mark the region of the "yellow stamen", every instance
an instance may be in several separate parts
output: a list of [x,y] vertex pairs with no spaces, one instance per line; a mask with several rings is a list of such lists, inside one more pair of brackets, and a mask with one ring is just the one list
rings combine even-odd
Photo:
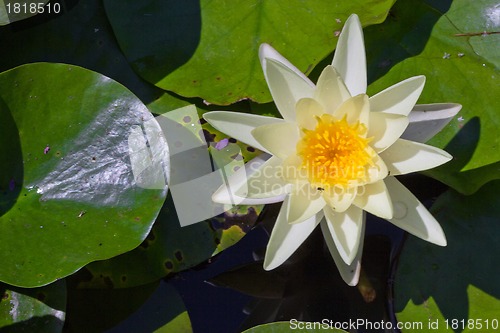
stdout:
[[313,130],[303,130],[301,139],[297,145],[297,154],[302,160],[302,166],[306,169],[309,181],[314,186],[322,189],[339,185],[343,187],[366,181],[368,167],[373,166],[373,154],[371,150],[367,149],[370,139],[365,138],[367,130],[366,126],[358,121],[354,124],[350,125],[347,121],[345,115],[340,121],[328,114],[324,114],[320,117],[317,117],[317,127]]

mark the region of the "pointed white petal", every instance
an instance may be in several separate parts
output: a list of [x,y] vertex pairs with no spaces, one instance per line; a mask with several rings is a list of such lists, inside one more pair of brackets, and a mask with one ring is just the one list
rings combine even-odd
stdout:
[[422,91],[425,84],[425,76],[415,76],[400,82],[386,89],[370,98],[370,106],[372,112],[382,112],[398,114],[407,116],[415,105]]
[[293,71],[298,76],[299,76],[312,87],[315,87],[314,83],[302,72],[298,69],[290,62],[278,52],[271,46],[266,43],[260,44],[259,53],[259,57],[263,71],[266,72],[267,64],[267,59],[273,60],[280,63],[284,65]]
[[363,228],[364,218],[363,211],[359,208],[355,206],[352,206],[343,213],[337,213],[327,206],[324,210],[327,228],[336,246],[340,256],[347,265],[351,264],[356,256],[361,240],[361,232]]
[[262,199],[249,199],[236,195],[235,191],[239,189],[247,184],[248,177],[255,173],[266,161],[270,156],[266,154],[262,154],[245,164],[245,167],[238,170],[228,178],[227,184],[223,184],[212,196],[212,200],[217,203],[226,204],[233,204],[250,205],[267,204],[284,201],[286,194],[279,195]]
[[452,156],[443,150],[432,146],[416,142],[400,139],[398,139],[394,144],[380,154],[380,156],[384,161],[391,175],[398,175],[430,169],[436,167],[445,163],[452,159]]
[[257,142],[274,155],[282,159],[285,159],[296,152],[296,145],[299,139],[299,129],[295,123],[283,122],[280,123],[265,125],[255,128],[251,133]]
[[351,96],[344,82],[333,66],[327,66],[323,71],[320,76],[318,80],[317,85],[314,96],[314,99],[318,100],[323,106],[327,113],[331,114],[345,101],[351,97]]
[[271,270],[279,266],[291,256],[312,232],[322,219],[323,214],[319,213],[306,220],[301,223],[295,224],[289,224],[286,217],[289,203],[289,199],[287,196],[282,206],[275,225],[272,231],[265,255],[264,266],[264,270]]
[[393,216],[393,208],[391,198],[383,179],[374,183],[361,186],[358,190],[358,196],[355,198],[353,203],[358,207],[372,214],[385,219],[391,219]]
[[203,117],[208,123],[216,129],[244,143],[266,152],[270,153],[257,142],[251,134],[251,131],[257,127],[267,124],[282,123],[283,119],[243,113],[220,111],[206,112]]
[[260,48],[259,53],[264,74],[275,103],[283,118],[288,121],[295,121],[295,104],[299,99],[307,97],[313,97],[315,85],[302,73],[268,44],[262,44]]
[[350,98],[344,102],[334,111],[333,116],[338,119],[342,119],[346,115],[347,122],[352,125],[359,121],[359,122],[368,126],[369,122],[370,110],[369,97],[365,94],[360,94],[351,98]]
[[303,98],[298,101],[296,107],[297,112],[296,117],[296,122],[300,128],[305,128],[310,130],[314,130],[317,126],[317,122],[316,117],[320,117],[321,115],[325,113],[325,109],[323,107],[319,102],[312,98]]
[[370,115],[368,132],[367,137],[371,137],[374,139],[370,142],[370,146],[378,153],[384,150],[395,142],[402,135],[409,123],[408,117],[405,116],[380,112],[372,112]]
[[296,187],[290,192],[289,199],[290,203],[287,212],[287,219],[289,224],[301,223],[315,215],[325,207],[325,202],[321,194],[321,192],[311,188],[311,185],[307,184],[300,187]]
[[288,184],[283,179],[283,164],[282,160],[275,156],[273,156],[251,174],[247,176],[247,182],[235,192],[237,196],[249,198],[266,198],[280,196],[284,195],[290,192]]
[[353,14],[348,19],[343,28],[338,41],[332,64],[344,81],[351,95],[354,96],[359,94],[366,93],[367,82],[366,59],[363,35],[362,27],[357,15]]
[[[343,280],[349,285],[354,286],[358,284],[361,266],[361,259],[363,247],[363,243],[361,240],[355,257],[350,265],[346,264],[340,255],[333,239],[328,228],[326,220],[323,220],[321,224],[321,229],[325,239],[326,244]],[[361,223],[360,240],[364,239],[365,226],[365,222]]]
[[446,238],[440,225],[437,221],[417,198],[403,185],[394,177],[388,177],[385,181],[393,199],[394,213],[394,217],[388,221],[416,236],[429,242],[442,246],[447,246]]
[[424,143],[430,139],[445,127],[450,121],[460,110],[462,106],[460,104],[448,103],[442,103],[438,104],[434,104],[416,105],[410,113],[409,118],[410,124],[401,137],[408,140]]

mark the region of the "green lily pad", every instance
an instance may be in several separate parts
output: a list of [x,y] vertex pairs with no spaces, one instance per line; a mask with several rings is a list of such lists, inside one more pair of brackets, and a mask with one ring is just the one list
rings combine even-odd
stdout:
[[286,333],[291,331],[300,333],[313,332],[320,332],[343,333],[347,333],[347,331],[342,330],[331,327],[327,324],[326,326],[321,326],[320,322],[313,323],[311,322],[306,322],[295,321],[291,322],[276,322],[257,326],[244,331],[243,333]]
[[500,138],[497,134],[500,87],[498,62],[500,51],[498,35],[491,33],[500,30],[500,22],[498,18],[498,0],[483,0],[479,1],[457,0],[452,2],[448,12],[446,7],[449,2],[413,0],[398,1],[391,11],[391,16],[383,25],[370,28],[365,37],[367,41],[367,53],[371,56],[371,68],[378,68],[379,74],[390,69],[383,77],[370,85],[368,93],[372,94],[406,78],[422,74],[428,78],[419,103],[455,102],[463,105],[462,110],[443,131],[433,138],[428,143],[445,149],[455,157],[453,161],[426,173],[465,194],[472,194],[488,181],[500,178]]
[[[437,322],[438,329],[430,329],[425,325],[423,331],[448,332],[497,332],[500,309],[500,289],[497,278],[500,274],[500,256],[497,250],[500,233],[500,199],[498,195],[499,179],[485,185],[472,196],[464,196],[452,190],[444,193],[432,207],[432,212],[444,229],[448,243],[447,247],[439,247],[422,241],[414,237],[410,237],[405,244],[400,258],[395,281],[395,309],[398,320],[402,322],[418,321],[426,325]],[[415,327],[402,332],[422,332]],[[452,323],[457,323],[461,327],[451,327]],[[480,329],[478,323],[484,325]],[[497,328],[492,327],[496,322]],[[487,321],[490,326],[486,329]]]
[[156,333],[191,333],[193,332],[189,315],[186,310],[178,315],[168,323],[154,331]]
[[333,6],[330,0],[311,1],[305,7],[303,2],[298,0],[282,0],[255,2],[242,0],[226,1],[200,1],[186,0],[182,2],[154,0],[142,1],[105,0],[107,14],[121,48],[137,72],[145,79],[161,88],[188,97],[200,97],[211,103],[225,105],[247,98],[260,102],[269,102],[271,98],[263,76],[258,57],[258,48],[261,43],[271,44],[301,70],[308,72],[335,48],[337,39],[336,34],[341,28],[350,13],[358,13],[364,26],[382,22],[395,0],[373,0],[368,4],[359,0],[336,2]]
[[132,126],[139,126],[152,117],[145,106],[123,86],[105,76],[79,67],[62,64],[35,63],[22,66],[0,74],[0,97],[5,103],[0,104],[1,136],[0,194],[2,198],[0,202],[0,263],[0,280],[13,285],[27,287],[41,286],[66,276],[92,261],[113,257],[137,247],[147,235],[165,199],[166,190],[146,190],[137,185],[131,169],[128,146],[128,137]]
[[62,280],[41,288],[24,289],[0,284],[0,295],[2,295],[0,302],[0,330],[3,332],[11,332],[15,333],[24,332],[40,332],[55,333],[62,332],[66,314],[66,282]]
[[28,18],[38,14],[42,14],[45,12],[52,12],[57,11],[58,13],[61,9],[60,4],[53,6],[46,7],[45,5],[50,1],[48,0],[41,0],[36,2],[27,0],[0,0],[0,25],[6,25],[10,23]]

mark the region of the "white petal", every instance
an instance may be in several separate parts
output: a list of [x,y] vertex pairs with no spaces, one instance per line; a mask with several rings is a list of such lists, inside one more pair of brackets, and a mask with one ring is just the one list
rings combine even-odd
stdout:
[[302,159],[295,154],[293,154],[283,161],[283,166],[284,172],[283,174],[285,181],[296,186],[306,185],[305,184],[310,184],[307,171],[302,165]]
[[425,84],[425,76],[415,76],[400,82],[386,89],[370,98],[370,106],[372,112],[382,112],[398,114],[407,116],[415,105],[422,91]]
[[275,156],[273,156],[251,174],[247,176],[247,182],[235,192],[237,196],[249,198],[266,198],[280,196],[290,193],[287,184],[283,179],[283,161]]
[[384,161],[391,175],[398,175],[430,169],[436,167],[445,163],[452,159],[452,156],[443,150],[432,146],[416,142],[400,139],[398,139],[395,143],[379,155]]
[[323,71],[320,76],[317,82],[317,86],[315,91],[314,98],[320,102],[323,106],[327,113],[331,114],[345,101],[351,97],[351,96],[344,82],[333,66],[327,66]]
[[245,164],[245,167],[238,170],[228,178],[228,184],[223,185],[213,194],[212,199],[214,202],[224,204],[230,204],[253,205],[274,203],[283,201],[286,196],[286,194],[276,196],[262,199],[249,199],[236,195],[235,191],[247,184],[248,177],[255,173],[266,161],[270,156],[266,154],[262,154]]
[[359,94],[366,93],[367,82],[366,59],[362,27],[357,15],[353,14],[347,20],[338,40],[332,64],[344,81],[351,95],[354,96]]
[[384,150],[395,142],[402,135],[409,123],[408,117],[405,116],[380,112],[372,112],[370,115],[368,132],[367,137],[371,137],[374,139],[370,142],[370,146],[378,153]]
[[299,99],[307,97],[313,97],[315,85],[301,72],[268,44],[262,44],[259,51],[259,55],[264,73],[267,82],[275,103],[283,118],[288,121],[295,121],[295,104]]
[[429,242],[442,246],[446,246],[446,238],[440,225],[437,221],[417,198],[404,186],[394,177],[388,177],[385,181],[393,199],[394,213],[394,217],[388,221],[416,236]]
[[324,190],[323,195],[324,199],[329,207],[333,211],[337,213],[341,213],[347,210],[351,205],[357,193],[357,187],[347,188],[347,189],[341,186],[333,186]]
[[321,192],[311,188],[312,187],[308,184],[299,187],[295,187],[291,192],[289,196],[289,205],[287,211],[287,219],[289,224],[301,223],[315,215],[325,207],[325,202],[321,194]]
[[361,232],[363,228],[364,218],[363,212],[359,207],[352,206],[343,213],[336,213],[328,206],[324,208],[325,217],[327,222],[326,224],[329,232],[334,242],[341,257],[346,264],[350,265],[356,256],[361,240]]
[[374,183],[365,185],[358,188],[358,196],[355,198],[353,203],[358,207],[372,214],[385,219],[391,219],[393,216],[393,208],[391,198],[384,182],[384,180],[380,180]]
[[[354,286],[358,284],[361,266],[361,259],[363,247],[363,243],[361,240],[355,257],[350,265],[346,264],[340,255],[333,239],[328,229],[326,220],[323,220],[321,224],[321,228],[326,244],[343,280],[350,286]],[[365,227],[365,223],[361,223],[360,239],[364,238]]]
[[386,165],[380,155],[374,155],[373,160],[374,166],[368,168],[366,184],[370,184],[386,178],[389,173]]
[[266,152],[270,153],[257,142],[251,134],[251,131],[257,127],[267,124],[282,123],[283,119],[271,117],[261,116],[251,114],[243,113],[220,111],[206,112],[203,117],[208,123],[216,129],[244,143]]
[[369,124],[370,108],[369,99],[366,94],[360,94],[351,98],[350,98],[343,103],[334,111],[333,116],[338,119],[342,119],[346,115],[347,122],[352,125],[359,121],[361,123],[367,125]]
[[259,57],[263,71],[266,72],[266,63],[268,59],[274,60],[275,61],[281,63],[290,69],[295,72],[296,75],[301,77],[305,81],[307,82],[309,86],[314,87],[314,83],[302,72],[298,69],[290,62],[278,52],[271,46],[266,43],[260,44],[259,53]]
[[427,141],[443,129],[460,110],[462,106],[460,104],[446,103],[434,104],[416,105],[410,113],[409,118],[410,124],[401,137],[404,139],[423,143]]
[[296,121],[299,127],[304,128],[311,130],[315,129],[317,125],[316,117],[320,117],[321,115],[325,113],[325,110],[321,104],[316,100],[312,98],[303,98],[297,102],[296,108],[297,112],[296,117]]
[[286,197],[278,215],[276,223],[272,231],[265,255],[264,266],[264,270],[271,270],[279,266],[291,256],[312,232],[322,219],[323,215],[322,212],[298,224],[289,224],[286,217],[290,198]]
[[299,129],[295,123],[283,122],[274,124],[264,125],[256,128],[251,132],[257,142],[274,155],[282,159],[285,159],[296,152],[296,146],[299,139]]

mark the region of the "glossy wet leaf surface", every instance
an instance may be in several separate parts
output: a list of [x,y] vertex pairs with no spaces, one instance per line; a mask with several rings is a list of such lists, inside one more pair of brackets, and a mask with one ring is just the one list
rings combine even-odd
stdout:
[[[442,195],[432,207],[432,211],[443,227],[448,241],[448,246],[443,248],[422,241],[414,237],[410,237],[405,244],[401,256],[395,282],[395,309],[399,321],[408,321],[419,320],[425,323],[439,319],[439,332],[452,332],[451,327],[447,330],[444,320],[448,319],[450,326],[453,319],[464,320],[466,322],[470,319],[483,321],[497,319],[500,308],[500,288],[496,277],[500,274],[498,263],[500,259],[497,249],[500,232],[498,221],[500,214],[500,199],[498,195],[499,180],[487,184],[472,196],[463,196],[451,190]],[[474,326],[465,332],[478,331]],[[495,332],[491,328],[485,332]]]
[[121,48],[136,71],[145,79],[161,88],[188,97],[198,96],[211,103],[225,105],[247,98],[261,102],[270,102],[270,95],[263,76],[258,58],[258,48],[261,43],[270,43],[302,71],[308,72],[329,53],[333,50],[337,40],[336,32],[340,31],[349,13],[358,13],[364,26],[382,22],[394,1],[388,0],[362,1],[347,1],[332,3],[327,0],[309,2],[306,7],[301,1],[203,1],[185,0],[180,7],[178,2],[153,0],[139,2],[133,1],[105,0],[106,11]]
[[18,286],[32,287],[43,285],[72,273],[89,262],[115,256],[137,247],[147,235],[165,199],[166,190],[145,190],[136,184],[129,159],[128,137],[131,126],[139,126],[152,116],[141,102],[123,86],[100,74],[72,65],[38,63],[23,66],[0,74],[0,89],[2,125],[9,137],[1,141],[2,162],[1,166],[0,241],[0,280]]
[[445,129],[428,143],[443,148],[454,156],[454,160],[439,168],[426,173],[463,193],[470,194],[474,192],[490,180],[500,178],[499,164],[500,158],[500,138],[497,134],[500,87],[500,74],[498,56],[500,49],[498,33],[491,33],[500,30],[500,22],[498,18],[498,2],[494,0],[470,1],[465,0],[447,1],[432,1],[409,0],[398,2],[391,11],[391,15],[384,24],[367,29],[366,33],[368,60],[371,65],[369,72],[373,80],[381,75],[386,74],[370,86],[369,92],[372,94],[406,78],[422,74],[428,78],[419,103],[454,102],[464,105],[461,111]]

